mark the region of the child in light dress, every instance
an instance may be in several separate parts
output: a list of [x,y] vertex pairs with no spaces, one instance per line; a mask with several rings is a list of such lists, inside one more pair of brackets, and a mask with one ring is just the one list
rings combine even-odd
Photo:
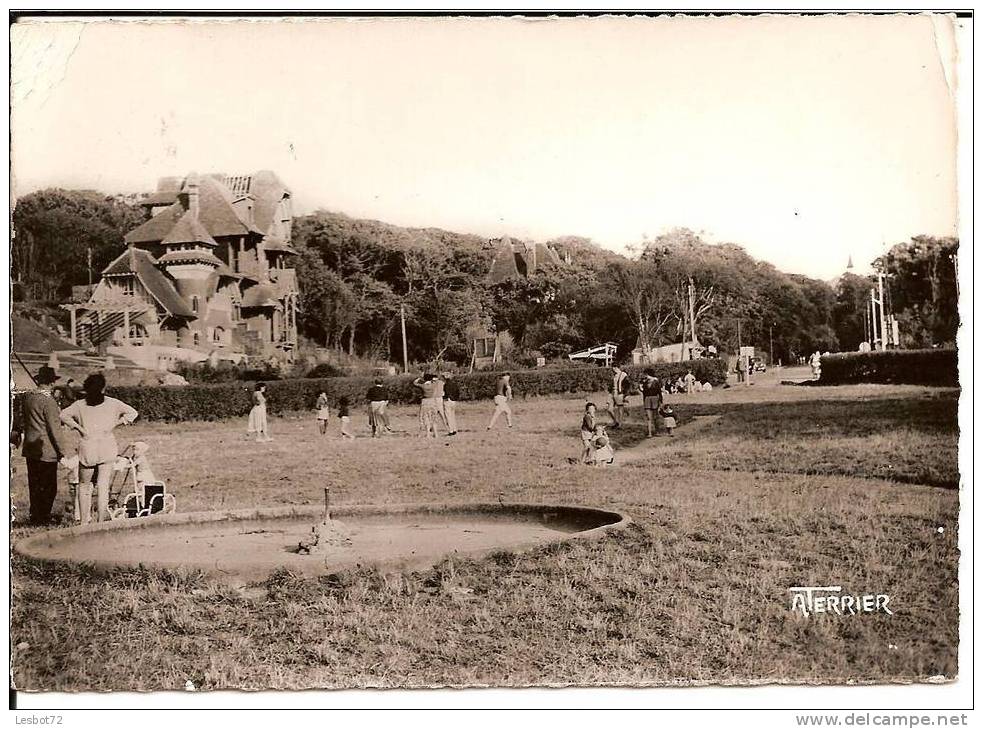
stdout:
[[133,460],[135,468],[135,477],[138,487],[145,484],[158,483],[159,481],[153,472],[148,456],[150,448],[148,444],[141,441],[136,441],[132,445],[134,455]]
[[660,408],[658,412],[660,417],[661,418],[669,436],[673,436],[673,431],[677,424],[675,413],[671,406],[667,403],[664,403]]
[[610,440],[603,426],[598,425],[595,436],[592,443],[594,451],[594,464],[598,466],[609,465],[613,464],[614,460],[614,450]]

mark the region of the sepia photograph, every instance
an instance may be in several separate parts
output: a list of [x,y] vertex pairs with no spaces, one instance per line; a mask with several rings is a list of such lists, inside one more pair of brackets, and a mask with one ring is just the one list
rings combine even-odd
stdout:
[[[972,249],[964,244],[972,170],[961,165],[959,146],[973,144],[964,64],[972,12],[380,15],[10,14],[9,475],[10,707],[56,695],[170,692],[183,701],[216,692],[385,689],[646,688],[653,703],[663,690],[691,687],[684,704],[699,708],[708,687],[899,687],[969,691],[960,619],[972,603],[965,485],[972,452],[959,418],[971,375],[961,350],[972,347],[962,296],[971,295]],[[818,725],[835,704],[798,713]],[[933,709],[933,726],[961,725]]]

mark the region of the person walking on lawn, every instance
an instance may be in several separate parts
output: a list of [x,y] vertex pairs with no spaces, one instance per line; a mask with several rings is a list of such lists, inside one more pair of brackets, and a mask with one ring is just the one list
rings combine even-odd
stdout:
[[387,407],[388,403],[388,395],[381,378],[376,378],[373,385],[369,388],[366,394],[366,399],[368,403],[369,423],[373,437],[377,437],[383,430],[387,433],[393,433],[390,424]]
[[581,463],[588,465],[593,465],[595,460],[594,453],[594,440],[597,430],[596,408],[595,404],[587,401],[581,425],[581,437],[583,447],[581,457]]
[[421,390],[420,418],[421,430],[424,437],[437,437],[437,429],[436,422],[440,417],[439,412],[441,405],[440,401],[436,398],[437,388],[435,376],[431,373],[427,373],[414,380],[413,384]]
[[272,441],[268,433],[268,425],[266,391],[266,383],[260,382],[255,385],[252,395],[253,406],[249,412],[247,434],[256,433],[256,442],[268,442]]
[[448,436],[453,436],[457,434],[456,410],[456,405],[460,398],[460,387],[452,373],[446,372],[443,376],[444,381],[443,394],[443,405],[444,419],[447,425],[448,431]]
[[513,393],[510,381],[510,373],[506,372],[501,375],[496,384],[496,393],[494,397],[495,407],[491,420],[486,429],[491,430],[494,426],[499,416],[504,414],[509,428],[513,428],[512,411],[509,403],[512,399]]
[[38,389],[24,393],[17,398],[10,444],[21,446],[27,467],[30,511],[29,520],[32,525],[47,525],[51,519],[51,511],[57,492],[57,464],[64,459],[68,452],[68,445],[64,435],[57,405],[51,387],[58,378],[54,369],[46,365],[40,367],[35,380]]
[[612,408],[610,412],[612,418],[614,422],[611,427],[616,429],[620,428],[623,421],[627,419],[627,399],[630,388],[630,380],[627,373],[619,366],[616,365],[612,368],[613,372],[613,377],[611,389],[612,397]]
[[653,370],[649,369],[645,373],[645,378],[642,384],[642,392],[648,430],[647,434],[650,439],[659,429],[660,425],[658,421],[660,417],[658,412],[663,402],[663,388],[660,379],[655,375]]
[[319,431],[322,436],[326,434],[328,423],[330,416],[330,403],[327,394],[322,390],[319,395],[316,402],[315,409],[317,414],[316,418]]

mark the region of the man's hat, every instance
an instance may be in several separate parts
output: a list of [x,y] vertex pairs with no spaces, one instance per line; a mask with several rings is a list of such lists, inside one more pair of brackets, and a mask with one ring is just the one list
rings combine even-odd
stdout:
[[35,380],[40,385],[52,384],[60,378],[59,377],[55,369],[47,365],[42,365],[38,370]]

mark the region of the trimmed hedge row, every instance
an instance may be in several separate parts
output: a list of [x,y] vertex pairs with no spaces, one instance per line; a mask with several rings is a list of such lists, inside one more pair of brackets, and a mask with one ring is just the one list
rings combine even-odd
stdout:
[[[136,408],[144,420],[165,421],[217,420],[245,416],[251,407],[252,383],[236,382],[204,385],[151,387],[111,387],[106,392]],[[334,405],[344,395],[353,407],[361,405],[374,377],[353,377],[311,378],[267,382],[268,411],[275,414],[313,409],[319,392],[324,391]],[[584,366],[580,367],[514,371],[512,375],[512,386],[517,397],[582,392],[595,392],[609,389],[612,377],[609,368]],[[726,363],[721,360],[698,360],[692,362],[655,364],[650,366],[663,379],[674,379],[691,370],[698,379],[719,386],[726,380]],[[483,371],[455,377],[461,388],[462,400],[492,399],[500,372]],[[419,402],[419,390],[412,385],[414,375],[383,377],[392,403]],[[639,382],[646,367],[627,367],[632,380]]]
[[953,349],[924,349],[920,350],[891,350],[862,353],[856,352],[827,355],[821,358],[821,369],[820,384],[882,383],[889,384],[910,384],[940,386],[958,386],[958,373],[957,352]]

